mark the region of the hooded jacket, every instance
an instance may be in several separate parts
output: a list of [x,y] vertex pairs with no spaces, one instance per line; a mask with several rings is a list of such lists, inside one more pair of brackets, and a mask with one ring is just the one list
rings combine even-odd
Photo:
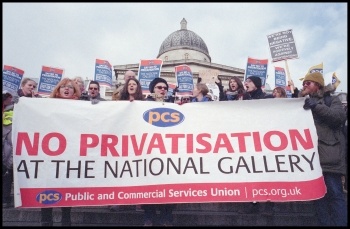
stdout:
[[[346,113],[339,98],[336,96],[331,96],[335,89],[330,83],[327,86],[319,90],[317,93],[309,95],[309,97],[317,101],[317,105],[312,109],[312,113],[318,137],[318,150],[322,171],[327,172],[346,175],[346,140],[342,130],[342,124],[344,124],[347,118]],[[330,104],[327,105],[324,98],[331,95]]]

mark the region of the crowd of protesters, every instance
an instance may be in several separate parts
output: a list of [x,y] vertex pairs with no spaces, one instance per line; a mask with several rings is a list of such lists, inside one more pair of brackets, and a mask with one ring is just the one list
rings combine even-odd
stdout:
[[[331,84],[325,85],[322,74],[316,72],[305,75],[303,82],[303,86],[300,91],[295,87],[293,97],[306,97],[303,108],[312,112],[318,137],[318,149],[322,171],[327,191],[324,197],[314,201],[317,217],[321,226],[347,226],[347,204],[343,194],[345,190],[344,185],[344,178],[346,174],[346,152],[347,142],[341,129],[345,123],[347,132],[347,111],[343,107],[339,97],[330,95],[335,91]],[[127,100],[131,102],[135,100],[162,102],[175,102],[181,105],[190,102],[208,102],[213,100],[209,94],[209,90],[205,83],[201,83],[199,79],[193,90],[192,95],[182,96],[180,100],[175,99],[177,89],[171,97],[167,96],[169,87],[168,82],[162,78],[155,78],[149,85],[149,93],[146,97],[142,93],[141,86],[133,71],[128,70],[124,76],[125,84],[119,87],[113,94],[113,101]],[[3,208],[11,207],[12,200],[10,194],[13,180],[12,155],[12,141],[11,137],[13,109],[20,97],[31,97],[36,98],[40,96],[35,89],[37,84],[33,79],[24,78],[16,95],[3,90],[3,201]],[[287,97],[286,90],[282,87],[274,88],[272,94],[265,93],[262,88],[261,78],[256,76],[250,76],[243,82],[237,77],[230,78],[228,82],[228,88],[225,90],[220,77],[216,83],[220,91],[219,100],[224,101],[267,99],[279,98],[283,99]],[[52,91],[50,98],[81,100],[89,101],[93,104],[97,104],[101,101],[106,101],[100,94],[100,84],[96,81],[90,81],[87,92],[80,79],[63,78]],[[157,220],[161,226],[173,226],[173,220],[172,213],[177,204],[146,204],[142,206],[145,218],[144,226],[155,226]],[[52,208],[41,208],[41,226],[53,226],[52,213]],[[62,226],[71,226],[71,207],[63,207],[62,212]],[[253,209],[257,207],[259,203],[250,203]],[[160,219],[156,219],[156,211],[160,211]]]

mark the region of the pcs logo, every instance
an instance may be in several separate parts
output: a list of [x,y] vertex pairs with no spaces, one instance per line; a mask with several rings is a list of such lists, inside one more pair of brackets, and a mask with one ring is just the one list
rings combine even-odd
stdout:
[[159,127],[171,127],[179,124],[183,122],[184,120],[184,115],[178,111],[173,109],[167,108],[153,108],[155,109],[147,110],[143,115],[143,119],[150,124]]
[[62,199],[62,194],[56,191],[52,190],[46,190],[40,193],[36,196],[36,201],[42,204],[46,204],[44,205],[50,204],[54,204],[58,202]]

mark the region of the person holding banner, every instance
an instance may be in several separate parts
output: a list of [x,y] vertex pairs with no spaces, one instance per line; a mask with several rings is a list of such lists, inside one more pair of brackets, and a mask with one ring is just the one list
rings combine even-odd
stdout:
[[249,100],[250,98],[249,94],[247,94],[244,88],[243,84],[239,78],[240,77],[234,76],[230,78],[228,84],[229,88],[224,92],[221,79],[218,76],[219,80],[219,83],[216,84],[218,85],[220,92],[220,101],[224,101],[243,100]]
[[90,81],[88,90],[88,94],[81,94],[79,100],[91,101],[92,104],[96,104],[100,101],[106,101],[106,99],[102,98],[100,95],[100,87],[99,82],[95,81]]
[[127,70],[124,75],[124,84],[120,85],[117,89],[114,90],[112,96],[112,100],[118,100],[120,99],[120,95],[119,95],[123,88],[125,84],[128,79],[133,78],[135,79],[136,77],[136,73],[131,70]]
[[146,101],[168,102],[171,102],[168,97],[167,95],[168,87],[169,89],[168,84],[166,80],[158,77],[159,78],[155,78],[150,82],[149,86],[149,90],[151,94],[146,97]]
[[191,102],[204,102],[213,101],[211,97],[209,97],[208,92],[209,94],[209,90],[206,84],[202,83],[197,83],[194,88],[193,91],[193,98]]
[[273,93],[272,94],[274,98],[287,98],[286,92],[284,88],[282,87],[276,87],[273,89]]
[[344,134],[342,132],[342,125],[347,119],[346,114],[339,97],[330,95],[335,91],[334,87],[330,84],[325,87],[323,75],[319,72],[313,72],[306,75],[303,80],[303,88],[300,93],[300,97],[309,96],[305,100],[303,108],[306,110],[311,110],[314,120],[318,137],[318,150],[320,162],[327,191],[324,197],[314,201],[318,220],[321,226],[347,226],[347,203],[344,197],[342,185],[342,178],[346,173],[346,142]]
[[[142,207],[144,211],[144,219],[145,221],[144,226],[153,226],[156,220],[156,211],[159,210],[160,212],[160,224],[163,226],[173,226],[173,214],[172,216],[173,209],[177,206],[174,204],[143,204]],[[166,80],[158,77],[152,80],[149,85],[149,90],[152,94],[147,97],[145,101],[168,102],[167,97],[168,84]]]
[[[70,99],[77,100],[79,99],[81,95],[79,86],[73,79],[65,78],[64,78],[55,87],[50,95],[50,98],[66,99]],[[53,226],[53,208],[41,208],[41,226]],[[71,207],[63,207],[61,208],[62,212],[62,221],[61,219],[62,226],[71,226]]]
[[21,87],[22,88],[18,89],[17,93],[19,97],[40,97],[40,96],[35,90],[36,86],[37,88],[37,83],[33,80],[29,78],[23,78],[21,83]]
[[86,92],[83,79],[83,78],[79,76],[77,77],[76,77],[73,79],[75,83],[77,83],[79,87],[81,95],[84,96],[82,95],[86,95],[89,93],[87,92]]
[[142,90],[140,82],[136,79],[135,78],[131,78],[127,80],[123,88],[120,93],[120,99],[118,100],[128,100],[131,102],[135,100],[144,100],[143,93],[142,95]]
[[246,80],[244,84],[244,85],[246,88],[246,90],[252,99],[258,99],[273,98],[273,96],[271,95],[266,95],[266,93],[262,91],[261,86],[262,88],[262,82],[260,77],[256,76],[249,76]]
[[[246,91],[252,100],[258,99],[275,98],[271,95],[267,95],[263,92],[261,88],[262,86],[262,82],[260,77],[256,76],[249,76],[246,80],[244,84],[245,88],[246,86]],[[244,211],[251,212],[259,212],[260,210],[260,203],[258,202],[252,202],[254,203],[249,203],[245,209],[244,207]],[[261,205],[265,205],[266,213],[270,213],[273,209],[274,204],[271,202],[266,202]]]
[[2,113],[2,189],[2,196],[3,208],[8,208],[12,206],[11,194],[11,190],[13,181],[13,156],[12,133],[12,124],[13,110],[14,106],[12,101],[13,97],[11,93],[7,91],[3,91],[2,96],[2,108],[3,106]]

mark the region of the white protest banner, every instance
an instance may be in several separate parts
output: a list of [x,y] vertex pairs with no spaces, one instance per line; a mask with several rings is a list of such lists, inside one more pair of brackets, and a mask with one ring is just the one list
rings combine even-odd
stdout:
[[296,201],[313,200],[323,197],[326,191],[319,161],[317,146],[317,135],[311,111],[303,109],[304,98],[284,99],[249,100],[232,102],[228,101],[205,103],[190,103],[182,105],[148,101],[104,101],[94,105],[87,101],[44,98],[38,99],[21,97],[15,106],[13,122],[14,168],[14,194],[16,207],[44,207],[122,205],[155,203],[195,203],[218,202],[283,201]]

